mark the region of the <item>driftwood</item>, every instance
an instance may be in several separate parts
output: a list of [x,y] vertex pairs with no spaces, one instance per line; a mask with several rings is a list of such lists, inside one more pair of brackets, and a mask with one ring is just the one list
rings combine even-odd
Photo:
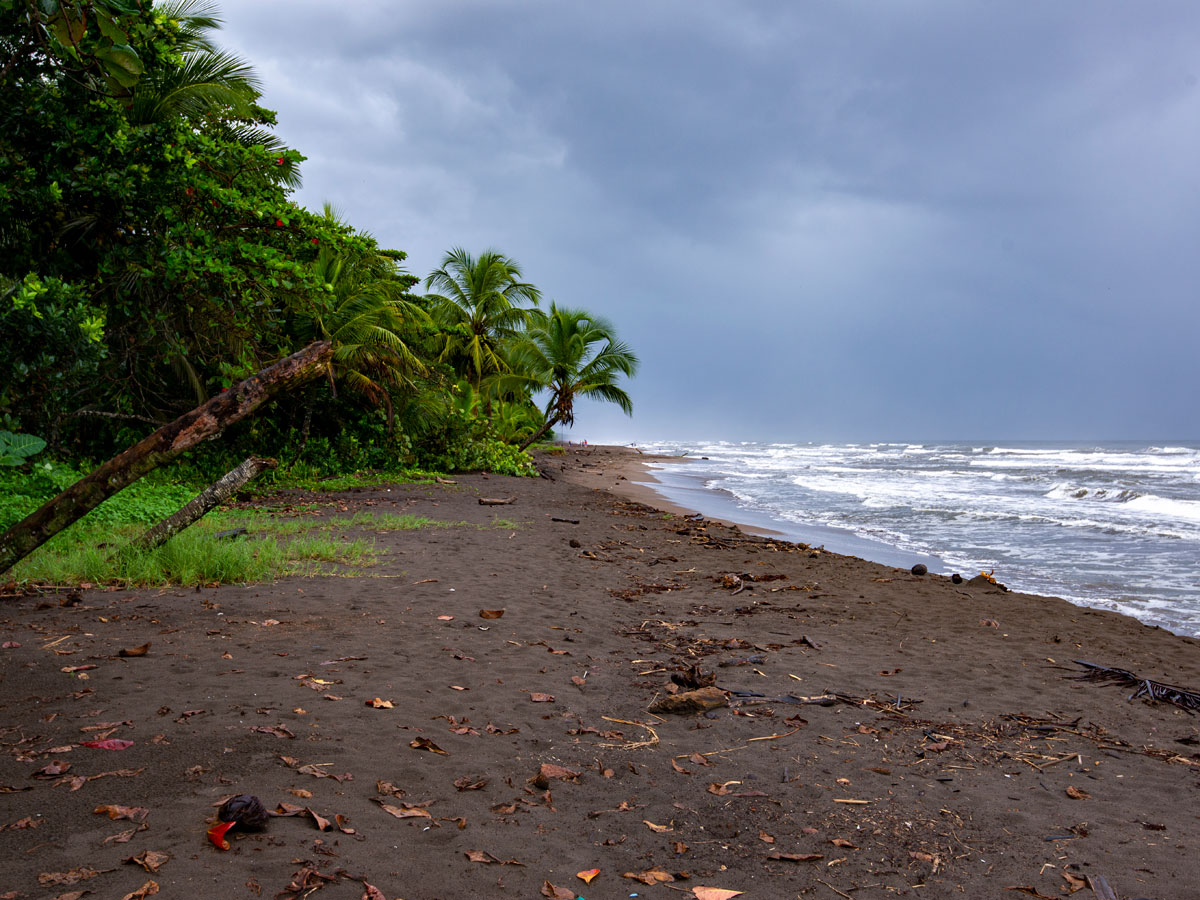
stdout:
[[1136,691],[1128,697],[1130,701],[1144,696],[1150,700],[1168,702],[1189,711],[1200,710],[1200,693],[1183,688],[1139,677],[1124,669],[1099,665],[1080,660],[1073,661],[1089,670],[1079,677],[1081,679],[1102,682],[1113,682],[1137,687]]
[[209,401],[159,429],[99,467],[0,536],[0,574],[110,497],[156,468],[173,460],[202,442],[219,434],[227,427],[247,417],[273,397],[321,374],[332,356],[332,343],[316,342],[213,397]]
[[150,549],[158,546],[188,527],[218,505],[225,501],[243,486],[267,469],[276,467],[278,463],[273,459],[250,457],[220,479],[209,486],[196,497],[175,513],[154,526],[135,541],[134,545],[144,549]]
[[507,505],[511,504],[515,502],[516,497],[506,498],[487,498],[481,497],[477,499],[480,505],[490,506]]

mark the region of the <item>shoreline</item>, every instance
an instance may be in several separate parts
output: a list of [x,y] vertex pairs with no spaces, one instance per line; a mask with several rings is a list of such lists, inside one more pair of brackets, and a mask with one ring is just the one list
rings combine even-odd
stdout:
[[[39,897],[58,875],[100,895],[123,896],[153,878],[172,894],[298,896],[288,885],[327,883],[328,900],[358,900],[367,881],[388,897],[539,896],[547,885],[590,897],[666,898],[700,885],[745,892],[745,900],[800,896],[984,897],[1020,885],[1052,897],[1079,884],[1110,884],[1120,897],[1176,898],[1200,882],[1194,810],[1200,795],[1200,731],[1196,718],[1169,702],[1127,701],[1134,688],[1079,680],[1078,658],[1184,688],[1200,689],[1200,643],[1115,614],[819,551],[697,517],[667,516],[648,487],[635,488],[637,453],[592,449],[537,456],[545,479],[463,474],[446,483],[389,485],[335,494],[292,492],[264,498],[286,514],[349,520],[359,511],[415,516],[437,523],[416,529],[344,533],[376,541],[380,562],[369,570],[262,584],[80,591],[69,597],[20,597],[0,608],[0,847],[9,863],[0,890]],[[211,846],[204,832],[221,800],[245,792],[299,814],[271,819],[263,831],[235,831],[229,852]],[[709,709],[670,713],[657,705],[689,681],[713,684]],[[157,875],[123,862],[147,849],[170,855]],[[131,810],[132,822],[94,812],[109,804]],[[121,740],[119,752],[83,742]],[[601,869],[589,887],[575,872]]]

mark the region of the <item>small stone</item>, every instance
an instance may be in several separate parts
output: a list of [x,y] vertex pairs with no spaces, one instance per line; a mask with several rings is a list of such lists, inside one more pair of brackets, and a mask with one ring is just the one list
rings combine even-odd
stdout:
[[573,548],[581,548],[581,542],[573,538],[569,540],[569,546]]
[[955,573],[951,577],[952,583],[957,584],[961,584],[963,581],[961,574]]
[[914,575],[921,576],[927,574],[928,570],[926,564],[919,563],[912,566],[911,573]]

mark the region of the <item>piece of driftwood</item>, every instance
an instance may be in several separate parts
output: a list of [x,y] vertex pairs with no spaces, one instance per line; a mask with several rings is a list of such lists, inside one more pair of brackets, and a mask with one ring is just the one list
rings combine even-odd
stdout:
[[552,516],[551,519],[552,522],[557,522],[577,525],[580,524],[580,520],[576,519],[572,519]]
[[187,528],[214,508],[227,500],[242,487],[265,471],[278,465],[276,459],[251,457],[210,485],[178,511],[155,525],[136,540],[134,545],[143,549],[150,549],[158,546]]
[[767,696],[759,692],[736,691],[728,691],[731,703],[735,705],[746,705],[762,703],[779,703],[793,705],[810,705],[833,706],[843,698],[829,694],[807,697],[798,697],[793,695],[775,696]]
[[515,502],[516,497],[506,498],[487,498],[481,497],[477,499],[480,505],[490,506],[507,505],[511,504]]
[[204,441],[219,435],[225,428],[247,417],[275,396],[324,373],[333,353],[332,342],[316,342],[213,397],[205,403],[159,429],[105,463],[0,535],[0,573],[4,572],[62,530],[152,470],[173,460]]
[[1073,660],[1077,664],[1085,667],[1088,671],[1078,677],[1083,680],[1105,682],[1109,681],[1137,687],[1134,693],[1129,696],[1128,701],[1144,697],[1150,700],[1167,702],[1189,711],[1200,710],[1200,693],[1177,686],[1142,678],[1124,669],[1099,665],[1081,660]]

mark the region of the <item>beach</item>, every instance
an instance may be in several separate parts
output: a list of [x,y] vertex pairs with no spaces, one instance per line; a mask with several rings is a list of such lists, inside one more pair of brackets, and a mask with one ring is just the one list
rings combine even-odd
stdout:
[[[1168,900],[1196,895],[1200,733],[1197,717],[1174,703],[1127,699],[1137,687],[1082,679],[1080,660],[1200,692],[1200,642],[1111,612],[1005,590],[964,571],[964,583],[826,552],[695,516],[649,489],[645,454],[597,445],[538,455],[542,479],[467,474],[442,482],[255,499],[336,518],[367,510],[424,515],[448,526],[373,534],[382,559],[363,573],[241,586],[68,592],[10,598],[0,610],[0,852],[0,897],[130,896],[154,881],[164,896],[355,898],[704,897],[703,887],[745,892],[745,898],[1087,896]],[[223,851],[205,836],[221,802],[243,793],[282,813],[257,832],[234,828]]]

